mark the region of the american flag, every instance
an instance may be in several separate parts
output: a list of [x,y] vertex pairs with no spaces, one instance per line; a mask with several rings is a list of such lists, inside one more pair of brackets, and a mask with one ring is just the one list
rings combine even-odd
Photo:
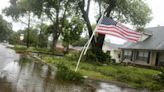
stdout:
[[118,37],[131,42],[138,42],[141,37],[142,34],[138,32],[136,32],[132,30],[117,22],[107,17],[103,16],[103,19],[102,17],[99,24],[98,22],[98,25],[96,27],[96,33],[103,34],[111,35],[117,37]]

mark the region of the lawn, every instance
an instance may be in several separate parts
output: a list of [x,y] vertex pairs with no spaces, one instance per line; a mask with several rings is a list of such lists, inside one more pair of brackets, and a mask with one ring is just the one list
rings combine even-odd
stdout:
[[[117,81],[128,84],[128,85],[132,87],[137,88],[143,89],[146,88],[150,90],[161,90],[164,85],[156,80],[155,81],[154,76],[160,73],[158,70],[148,69],[131,66],[120,64],[111,64],[113,63],[106,65],[102,65],[102,66],[89,63],[86,61],[82,61],[80,64],[78,71],[80,73],[84,76],[87,76],[92,79],[110,81]],[[63,57],[54,57],[45,54],[40,57],[46,63],[48,63],[52,65],[56,65],[61,63],[68,67],[69,68],[74,71],[76,66],[77,60],[78,59],[77,56],[78,56],[76,52],[75,54],[69,54]],[[14,48],[12,48],[16,50],[17,51],[24,51],[24,48],[25,47],[21,47],[21,50],[18,46]],[[28,49],[25,50],[26,51],[34,51],[37,49],[30,48]]]
[[[136,67],[125,65],[120,64],[116,64],[102,65],[103,66],[91,64],[83,61],[82,63],[81,61],[78,71],[79,72],[84,76],[88,76],[90,78],[98,80],[115,81],[117,81],[125,83],[131,86],[131,87],[143,89],[146,88],[152,90],[158,90],[162,88],[163,84],[160,83],[154,79],[154,76],[160,73],[159,71],[150,69],[147,69]],[[68,56],[62,57],[52,57],[44,55],[42,58],[46,63],[50,63],[56,65],[60,63],[61,63],[73,70],[74,70],[76,65],[77,61],[76,59],[72,59],[72,58]]]
[[18,53],[30,52],[35,53],[49,54],[52,55],[63,55],[63,49],[61,48],[56,49],[53,53],[53,50],[45,48],[39,48],[31,47],[27,48],[26,46],[22,45],[16,45],[13,47],[8,47],[12,49],[13,49]]

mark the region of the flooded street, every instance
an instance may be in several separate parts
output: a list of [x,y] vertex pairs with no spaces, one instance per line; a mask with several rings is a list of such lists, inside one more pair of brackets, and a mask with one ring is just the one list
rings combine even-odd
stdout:
[[46,65],[43,65],[35,62],[29,61],[19,61],[19,58],[20,56],[14,52],[15,51],[9,49],[2,45],[0,45],[0,84],[0,92],[89,92],[87,88],[88,87],[84,87],[66,83],[59,83],[59,82],[55,80],[55,69],[52,69]]
[[[94,92],[93,90],[86,86],[81,86],[73,84],[65,83],[61,83],[56,80],[55,79],[55,73],[56,69],[54,68],[49,67],[49,66],[38,63],[32,61],[24,60],[26,61],[21,60],[20,62],[20,55],[16,54],[14,50],[9,49],[4,46],[0,44],[0,92]],[[122,88],[118,86],[111,84],[99,82],[95,82],[97,83],[94,83],[96,88],[95,92],[133,92],[138,92],[138,90],[126,88]],[[146,92],[144,91],[139,91],[142,92]]]

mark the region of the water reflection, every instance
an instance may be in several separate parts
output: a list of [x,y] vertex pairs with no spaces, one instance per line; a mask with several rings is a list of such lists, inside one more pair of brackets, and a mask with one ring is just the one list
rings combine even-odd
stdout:
[[72,84],[64,83],[60,83],[56,80],[55,79],[55,73],[56,69],[55,68],[53,69],[50,67],[46,65],[41,64],[34,62],[29,61],[27,62],[22,61],[18,61],[16,62],[11,62],[6,65],[1,72],[0,77],[0,87],[4,87],[3,88],[2,90],[6,90],[2,92],[15,92],[13,91],[20,92],[88,92],[85,87],[80,86]]
[[100,83],[100,88],[95,92],[148,92],[145,90],[138,90],[129,88],[121,87],[118,86],[113,84],[104,83]]

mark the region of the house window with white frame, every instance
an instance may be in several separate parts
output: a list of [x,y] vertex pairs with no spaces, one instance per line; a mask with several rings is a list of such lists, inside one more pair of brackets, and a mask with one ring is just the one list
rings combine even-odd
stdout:
[[131,59],[132,53],[132,51],[130,50],[124,50],[124,59]]
[[147,62],[148,61],[149,53],[148,51],[138,51],[137,54],[137,60],[139,60]]
[[164,66],[164,53],[160,52],[162,53],[159,53],[158,62],[159,67],[160,66]]

